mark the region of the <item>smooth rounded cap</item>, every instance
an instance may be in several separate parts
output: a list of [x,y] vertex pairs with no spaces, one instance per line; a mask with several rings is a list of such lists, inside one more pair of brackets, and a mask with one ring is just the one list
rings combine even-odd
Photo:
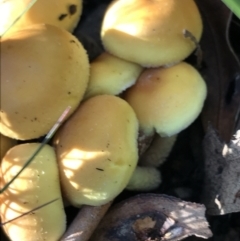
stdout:
[[141,66],[119,58],[105,52],[101,54],[101,55],[91,62],[89,83],[84,98],[88,98],[96,95],[105,94],[117,95],[124,91],[135,83],[143,68]]
[[17,144],[17,141],[13,139],[7,137],[1,134],[0,135],[0,163],[1,161],[1,160],[7,151],[12,147]]
[[102,41],[105,48],[110,53],[119,57],[139,64],[145,67],[155,67],[165,65],[169,65],[181,61],[191,54],[196,47],[194,43],[189,39],[184,37],[183,30],[186,29],[191,32],[198,42],[202,33],[202,20],[198,8],[193,0],[156,0],[152,1],[146,0],[122,0],[120,1],[114,0],[107,10],[103,22],[101,32]]
[[[82,13],[82,0],[37,0],[31,7],[30,0],[22,0],[20,1],[6,1],[6,3],[3,3],[3,7],[5,7],[5,11],[1,14],[0,19],[0,30],[5,28],[8,26],[8,22],[11,22],[15,20],[17,16],[21,16],[16,22],[8,31],[9,32],[15,31],[19,29],[24,28],[30,25],[42,23],[50,24],[64,29],[68,31],[72,32],[77,25],[79,21],[80,17]],[[24,9],[28,9],[26,13]],[[22,15],[20,14],[25,13]]]
[[[12,241],[27,240],[37,241],[52,240],[59,240],[66,228],[66,218],[61,195],[58,169],[55,152],[49,145],[45,145],[41,151],[37,155],[28,167],[27,166],[17,179],[15,179],[8,189],[1,194],[1,203],[0,207],[1,221],[4,223],[51,201],[57,199],[57,200],[43,207],[33,211],[29,214],[8,223],[3,226],[4,229],[8,236]],[[3,185],[9,182],[20,170],[39,146],[41,143],[31,143],[18,145],[10,149],[4,157],[1,164],[1,168],[3,176]]]
[[190,125],[197,117],[201,112],[207,92],[206,86],[205,82],[197,70],[189,64],[182,62],[174,66],[167,68],[146,69],[140,76],[135,85],[128,89],[123,97],[133,108],[138,118],[140,125],[140,130],[147,135],[153,134],[156,131],[159,135],[163,137],[175,135]]
[[73,115],[60,129],[54,139],[54,143],[59,163],[60,176],[64,194],[71,204],[78,207],[84,204],[96,206],[104,204],[114,199],[126,187],[137,164],[138,156],[137,144],[138,128],[138,122],[134,112],[127,102],[115,96],[107,95],[100,95],[91,98],[82,103],[78,109]]
[[2,40],[1,45],[1,64],[0,69],[1,93],[0,132],[9,137],[23,140],[37,138],[47,133],[58,119],[64,110],[69,106],[71,106],[70,114],[76,109],[82,99],[88,83],[89,75],[89,61],[85,50],[79,41],[73,35],[66,31],[51,25],[39,24],[5,36]]

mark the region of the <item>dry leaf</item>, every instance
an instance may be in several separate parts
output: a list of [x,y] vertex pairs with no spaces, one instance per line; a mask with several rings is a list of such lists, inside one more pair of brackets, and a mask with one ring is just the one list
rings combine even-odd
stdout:
[[240,131],[239,129],[234,137],[230,142],[229,145],[226,144],[220,140],[215,130],[211,127],[209,127],[206,135],[204,141],[205,167],[205,180],[203,197],[203,201],[207,208],[207,213],[211,215],[220,215],[240,211]]
[[200,43],[203,51],[204,68],[200,71],[206,81],[208,89],[208,94],[203,111],[202,117],[204,126],[206,131],[209,123],[216,129],[217,129],[221,138],[228,142],[234,133],[236,117],[240,107],[240,64],[230,45],[228,37],[229,24],[232,15],[229,9],[219,0],[197,0],[196,2],[201,10],[204,26],[203,36]]
[[121,202],[112,207],[100,223],[90,240],[93,241],[168,241],[175,241],[184,239],[186,237],[193,235],[207,239],[213,235],[208,227],[208,224],[205,218],[205,209],[204,205],[188,202],[186,202],[171,196],[156,194],[141,194]]

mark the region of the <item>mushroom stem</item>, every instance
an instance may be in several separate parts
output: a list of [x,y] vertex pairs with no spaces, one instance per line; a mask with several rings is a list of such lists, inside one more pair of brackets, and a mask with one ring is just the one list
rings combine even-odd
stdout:
[[140,158],[146,151],[150,146],[155,134],[155,133],[148,135],[147,135],[142,131],[140,129],[138,136],[138,153]]
[[160,167],[158,166],[162,165],[169,155],[174,145],[177,138],[177,135],[174,135],[170,137],[162,137],[156,134],[150,146],[142,156],[140,157],[139,164],[143,166]]
[[104,216],[105,214],[108,210],[112,203],[113,202],[110,202],[106,204],[101,206],[92,206],[84,205],[75,218],[63,236],[60,241],[88,241],[101,220]]
[[161,181],[161,175],[159,170],[158,170],[154,167],[147,167],[137,166],[126,188],[126,189],[130,190],[139,191],[149,191],[155,189],[160,185]]

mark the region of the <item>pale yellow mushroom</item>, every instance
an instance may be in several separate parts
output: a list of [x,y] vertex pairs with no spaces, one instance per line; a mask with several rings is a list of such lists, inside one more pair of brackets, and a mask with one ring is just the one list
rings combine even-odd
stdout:
[[84,98],[86,99],[93,96],[103,94],[107,94],[118,95],[128,88],[134,84],[139,76],[143,69],[141,66],[119,58],[105,52],[91,62],[90,69],[90,76],[88,86]]
[[[3,192],[0,196],[1,203],[0,210],[1,222],[4,223],[14,219],[16,219],[3,225],[4,230],[8,236],[13,241],[24,241],[28,240],[35,241],[57,241],[63,234],[66,227],[66,219],[61,195],[58,168],[56,159],[56,155],[53,148],[46,144],[41,151],[37,155],[31,163],[13,182],[6,191]],[[9,150],[2,160],[1,169],[3,176],[3,185],[7,183],[12,179],[28,160],[35,151],[39,147],[40,143],[33,143],[29,144],[23,144],[15,146]],[[30,211],[55,199],[55,201],[34,211]],[[26,212],[30,212],[28,214],[19,218],[18,217]]]
[[124,99],[132,106],[138,118],[140,126],[140,130],[147,136],[154,134],[156,132],[163,137],[167,137],[175,135],[189,126],[199,115],[202,109],[206,97],[207,91],[206,84],[198,71],[189,64],[185,62],[182,62],[169,68],[156,68],[144,70],[137,81],[136,84],[127,90],[124,95]]
[[132,62],[137,63],[145,67],[154,67],[173,64],[182,61],[193,52],[196,47],[195,43],[189,39],[184,37],[183,31],[186,29],[199,41],[203,28],[200,13],[194,0],[156,0],[152,1],[146,0],[115,0],[110,5],[106,12],[103,22],[101,32],[102,42],[107,52]]
[[21,16],[15,23],[7,32],[12,32],[26,27],[30,25],[42,23],[50,24],[64,29],[68,31],[72,32],[77,25],[79,21],[82,11],[82,0],[40,0],[34,1],[34,3],[30,5],[30,0],[22,0],[18,1],[4,1],[1,6],[1,8],[4,8],[4,12],[1,12],[0,19],[0,32],[6,31],[9,25],[8,22],[14,22],[16,16]]
[[197,70],[193,67],[185,62],[182,62],[174,66],[166,68],[156,68],[144,70],[137,81],[135,85],[131,87],[124,93],[123,97],[133,108],[138,118],[143,140],[156,135],[151,143],[150,147],[146,151],[140,158],[139,163],[140,166],[151,167],[158,167],[165,161],[171,150],[175,142],[178,133],[186,128],[197,118],[201,111],[206,97],[207,91],[205,82]]
[[85,50],[80,42],[70,33],[64,30],[54,26],[43,24],[32,25],[32,26],[4,36],[1,41],[1,66],[0,77],[1,93],[0,132],[9,137],[23,140],[37,138],[47,133],[64,110],[69,106],[71,106],[70,114],[74,112],[82,99],[88,83],[89,75],[89,61]]
[[71,204],[78,207],[82,205],[91,205],[98,206],[109,202],[122,192],[127,185],[136,167],[138,159],[137,137],[138,135],[138,122],[135,114],[133,110],[127,102],[120,98],[112,95],[100,95],[90,98],[83,102],[72,116],[59,130],[54,139],[54,143],[58,159],[62,186],[64,194]]

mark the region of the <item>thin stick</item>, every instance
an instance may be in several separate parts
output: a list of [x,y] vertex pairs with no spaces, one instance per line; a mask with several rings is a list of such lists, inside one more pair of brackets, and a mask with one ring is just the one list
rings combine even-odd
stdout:
[[183,32],[183,34],[185,38],[189,38],[196,46],[196,50],[197,62],[197,68],[200,69],[202,64],[203,57],[203,53],[201,47],[196,38],[191,32],[186,29],[184,29]]
[[[12,9],[17,11],[17,14],[14,14],[14,11],[12,11],[12,14],[17,16],[13,17],[15,18],[12,18],[12,21],[8,21],[7,23],[7,27],[4,29],[0,31],[0,40],[6,32],[7,33],[8,30],[17,23],[17,22],[34,4],[38,1],[36,0],[32,0],[28,2],[24,9],[21,7],[17,9],[15,7]],[[10,11],[5,9],[9,8],[9,3],[6,3],[9,1],[1,1],[0,5],[0,15],[4,14],[4,12],[8,11]]]
[[96,207],[90,206],[83,206],[76,217],[73,221],[68,229],[61,239],[60,241],[89,241],[90,238],[101,220],[102,219],[109,208],[111,206],[112,202],[110,202],[106,204],[105,205]]
[[20,218],[39,209],[44,207],[45,206],[50,204],[58,200],[60,198],[55,198],[57,199],[52,200],[37,207],[25,213],[18,216],[3,223],[0,223],[0,226],[6,225],[7,224]]
[[41,144],[36,150],[26,163],[25,163],[21,169],[6,185],[0,190],[0,194],[2,194],[12,183],[23,171],[33,160],[36,156],[41,150],[44,146],[44,145],[48,143],[51,138],[57,130],[66,117],[69,112],[71,108],[69,105],[62,114],[58,120],[51,129],[45,137]]

